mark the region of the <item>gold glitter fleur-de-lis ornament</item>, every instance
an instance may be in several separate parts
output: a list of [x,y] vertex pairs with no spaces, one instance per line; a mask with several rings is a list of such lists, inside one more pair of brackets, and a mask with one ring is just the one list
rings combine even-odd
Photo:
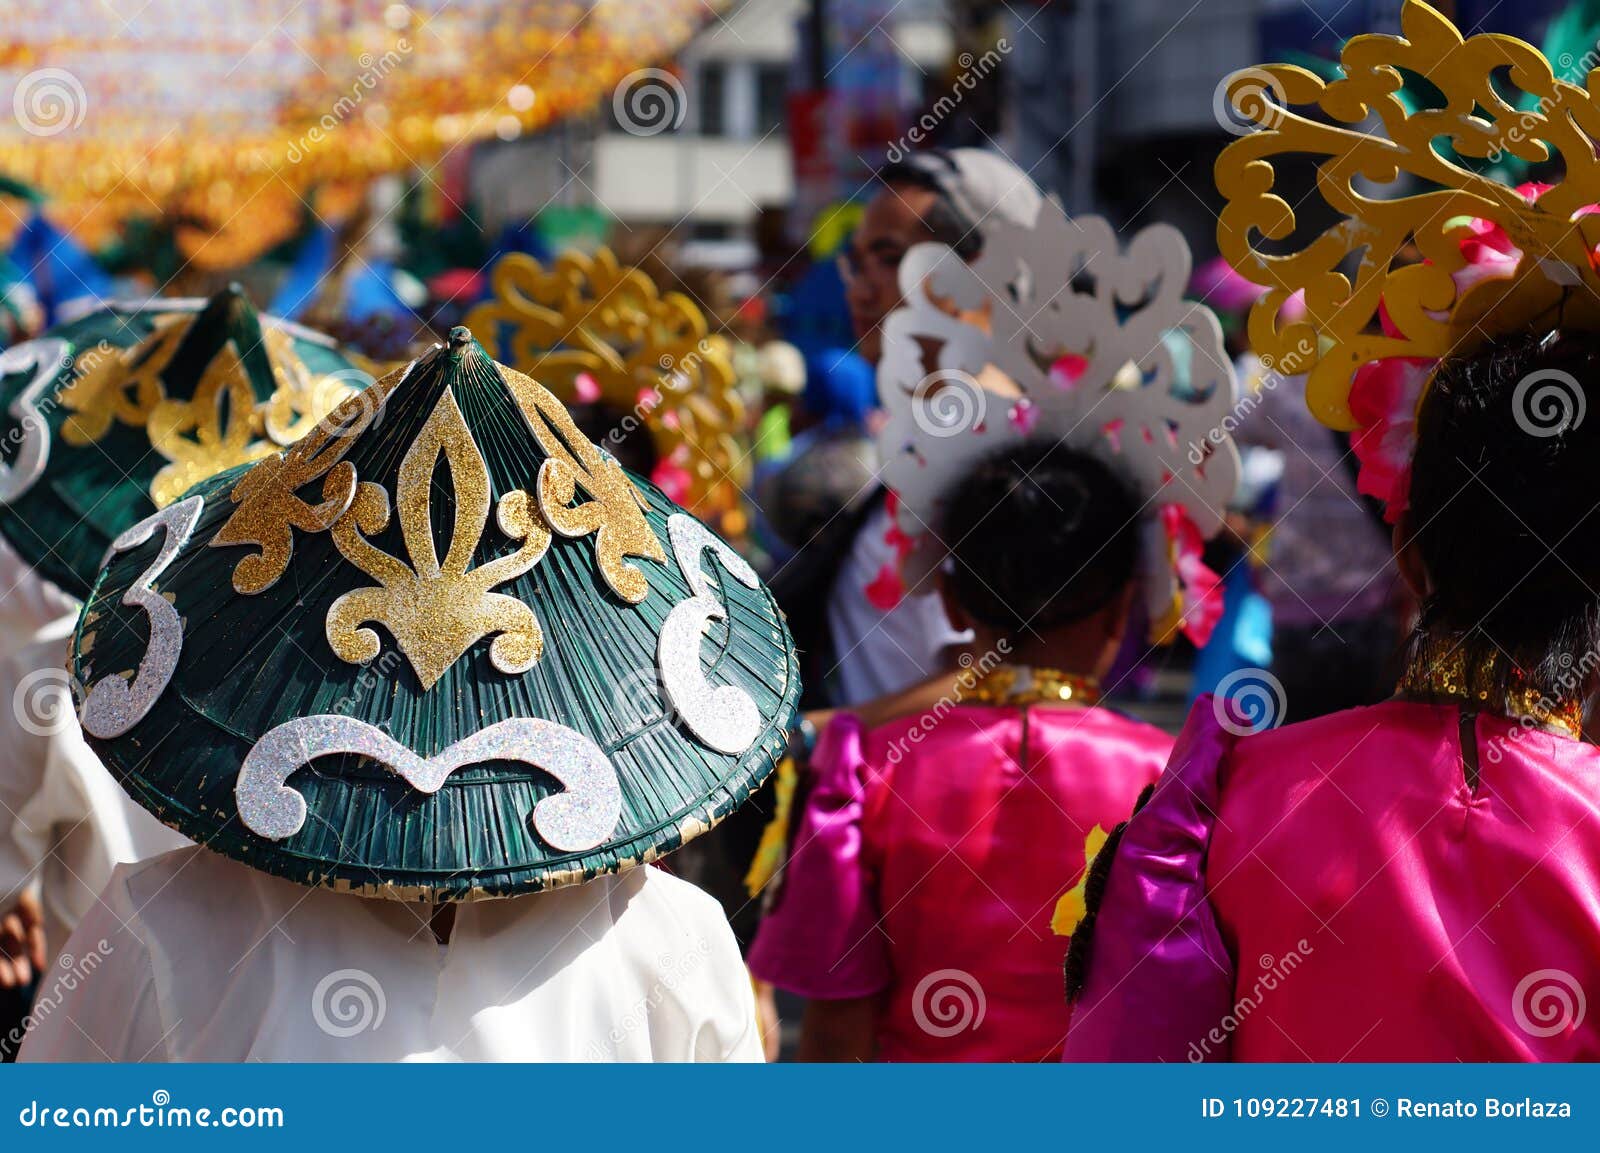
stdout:
[[[541,658],[545,634],[532,609],[514,591],[517,580],[541,562],[554,537],[591,540],[597,574],[622,605],[639,604],[651,586],[633,558],[665,563],[667,552],[645,518],[643,497],[620,467],[583,437],[560,402],[534,380],[496,366],[460,327],[445,345],[344,402],[301,443],[246,472],[230,491],[235,510],[210,541],[216,547],[255,545],[258,550],[235,561],[232,585],[240,595],[258,595],[276,584],[293,567],[296,539],[327,533],[345,563],[376,582],[344,589],[331,603],[325,618],[326,641],[339,659],[360,665],[379,657],[388,633],[426,691],[476,644],[488,638],[488,660],[503,674],[525,673]],[[479,438],[492,428],[495,441],[526,439],[512,454],[520,468],[538,465],[516,480],[492,476]]]

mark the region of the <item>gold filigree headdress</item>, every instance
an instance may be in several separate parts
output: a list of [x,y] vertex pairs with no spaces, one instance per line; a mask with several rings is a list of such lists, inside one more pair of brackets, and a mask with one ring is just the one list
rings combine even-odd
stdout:
[[[1341,54],[1342,77],[1327,81],[1300,67],[1278,64],[1238,72],[1225,81],[1228,104],[1257,129],[1230,144],[1216,161],[1216,185],[1227,202],[1217,225],[1220,251],[1244,276],[1270,289],[1252,309],[1248,331],[1254,349],[1281,374],[1307,373],[1307,402],[1322,423],[1349,431],[1361,423],[1349,408],[1352,380],[1363,365],[1398,357],[1421,362],[1470,351],[1487,338],[1543,323],[1600,328],[1600,216],[1589,215],[1600,196],[1600,98],[1572,78],[1560,77],[1532,45],[1500,33],[1464,37],[1447,19],[1421,0],[1407,0],[1401,15],[1402,35],[1361,35],[1348,40]],[[1284,173],[1307,156],[1315,159],[1314,194],[1342,218],[1313,236],[1296,231],[1297,222],[1316,215],[1285,186]],[[1502,158],[1539,164],[1560,157],[1566,174],[1554,185],[1514,188],[1491,172]],[[1304,290],[1305,320],[1281,323],[1280,308],[1295,291]],[[1322,112],[1317,120],[1294,110],[1308,105]]]
[[474,308],[465,320],[509,365],[540,380],[568,405],[597,400],[620,413],[621,434],[638,423],[647,427],[664,470],[685,479],[673,497],[701,516],[716,521],[737,508],[750,471],[734,437],[744,419],[726,338],[710,333],[703,313],[685,293],[662,291],[642,269],[622,266],[612,252],[603,247],[592,256],[576,251],[563,252],[547,269],[529,255],[511,254],[498,261],[491,273],[493,299]]

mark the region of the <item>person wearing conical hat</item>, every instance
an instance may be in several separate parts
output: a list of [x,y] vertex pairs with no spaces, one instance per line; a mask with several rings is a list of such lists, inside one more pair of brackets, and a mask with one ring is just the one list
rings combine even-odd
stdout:
[[[1038,1061],[1058,1057],[1069,1019],[1059,995],[1066,931],[1077,913],[1086,839],[1091,849],[1161,771],[1172,738],[1099,704],[1100,684],[1120,646],[1142,585],[1150,618],[1201,641],[1218,614],[1216,580],[1199,562],[1200,539],[1222,528],[1222,509],[1238,478],[1238,456],[1224,433],[1194,462],[1189,445],[1218,426],[1234,404],[1233,376],[1214,315],[1183,297],[1190,252],[1176,229],[1157,224],[1121,243],[1103,218],[1070,218],[1050,199],[1027,227],[992,222],[975,259],[935,242],[912,247],[899,266],[901,305],[883,322],[878,391],[887,416],[876,441],[904,545],[906,581],[935,583],[950,619],[973,633],[955,668],[872,703],[834,714],[816,741],[792,840],[749,960],[756,977],[807,999],[801,1059]],[[1009,393],[986,387],[984,379],[1005,379]]]
[[194,479],[272,451],[298,436],[345,396],[372,380],[320,334],[256,314],[241,290],[230,288],[209,299],[114,303],[0,355],[0,405],[8,416],[4,437],[9,449],[0,477],[0,699],[11,706],[0,713],[0,983],[23,987],[61,946],[119,863],[140,860],[187,842],[128,800],[82,739],[62,655],[78,616],[76,599],[86,594],[108,546],[124,529],[173,500]]
[[712,827],[762,783],[787,740],[799,687],[794,653],[777,607],[747,564],[713,533],[583,438],[556,397],[530,378],[495,364],[462,327],[447,342],[343,404],[292,449],[202,483],[115,542],[72,640],[71,669],[89,686],[82,722],[91,744],[137,801],[199,845],[120,870],[67,947],[104,953],[96,971],[29,1033],[22,1059],[760,1059],[751,985],[716,902],[649,863]]
[[[1074,937],[1067,981],[1075,1006],[1065,1056],[1079,1060],[1400,1061],[1594,1060],[1600,1057],[1600,1019],[1587,1010],[1600,983],[1600,753],[1583,735],[1600,656],[1600,535],[1594,531],[1594,462],[1600,450],[1600,278],[1595,261],[1600,181],[1587,124],[1599,111],[1590,90],[1558,78],[1535,48],[1507,36],[1462,34],[1428,4],[1407,0],[1398,36],[1364,35],[1346,43],[1342,75],[1328,81],[1286,64],[1234,74],[1225,89],[1235,109],[1259,127],[1225,148],[1217,163],[1220,249],[1241,273],[1269,289],[1251,313],[1251,343],[1285,373],[1306,372],[1306,403],[1323,424],[1351,432],[1362,488],[1387,502],[1397,569],[1422,606],[1392,698],[1275,728],[1291,701],[1270,677],[1194,706],[1161,784],[1092,868],[1090,930]],[[1281,174],[1313,158],[1323,231],[1294,226],[1301,209],[1275,191]],[[1566,175],[1555,185],[1508,186],[1487,163],[1503,152],[1523,160],[1563,159]],[[1474,102],[1508,71],[1530,103]],[[1303,288],[1305,319],[1285,324],[1282,306]],[[1428,80],[1420,101],[1407,77]]]

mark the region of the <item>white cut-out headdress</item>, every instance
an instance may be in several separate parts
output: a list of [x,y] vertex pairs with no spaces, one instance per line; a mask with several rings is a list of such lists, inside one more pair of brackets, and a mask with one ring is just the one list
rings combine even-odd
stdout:
[[1152,626],[1163,637],[1180,625],[1192,634],[1209,632],[1215,604],[1187,603],[1185,583],[1216,584],[1198,563],[1198,542],[1218,530],[1238,479],[1239,459],[1227,430],[1235,400],[1234,376],[1216,317],[1208,308],[1182,297],[1192,266],[1188,245],[1176,228],[1160,223],[1141,230],[1123,247],[1108,222],[1099,217],[1069,218],[1054,199],[1046,199],[1031,223],[1003,220],[986,223],[982,253],[969,264],[945,244],[924,243],[909,250],[899,269],[904,304],[885,320],[877,386],[888,418],[879,436],[884,481],[894,493],[908,584],[920,583],[944,559],[949,543],[941,539],[942,498],[983,459],[1030,441],[1060,442],[1100,455],[1130,480],[1146,503],[1147,588]]

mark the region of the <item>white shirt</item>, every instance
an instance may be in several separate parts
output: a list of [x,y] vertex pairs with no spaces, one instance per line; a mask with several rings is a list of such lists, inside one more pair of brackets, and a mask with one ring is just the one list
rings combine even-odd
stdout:
[[970,640],[971,633],[953,629],[937,592],[908,593],[887,613],[872,604],[865,591],[885,567],[897,564],[897,556],[884,537],[891,524],[887,507],[880,506],[870,514],[855,538],[831,588],[827,619],[835,654],[839,707],[854,707],[903,690],[940,671],[946,648]]
[[37,885],[44,911],[47,949],[54,954],[94,903],[117,865],[144,859],[190,843],[134,803],[86,744],[77,720],[64,666],[66,649],[76,618],[75,614],[50,623],[0,657],[0,911],[8,910],[23,889]]
[[[464,1060],[760,1061],[762,1053],[750,980],[719,904],[688,883],[648,866],[543,893],[461,904],[447,945],[439,945],[427,925],[428,907],[298,886],[197,847],[122,868],[64,950],[74,963],[43,983],[20,1058],[27,1061]],[[69,990],[60,975],[86,969]]]
[[64,618],[76,620],[78,605],[52,583],[39,576],[4,539],[0,536],[0,653],[9,652],[24,643],[43,627]]

